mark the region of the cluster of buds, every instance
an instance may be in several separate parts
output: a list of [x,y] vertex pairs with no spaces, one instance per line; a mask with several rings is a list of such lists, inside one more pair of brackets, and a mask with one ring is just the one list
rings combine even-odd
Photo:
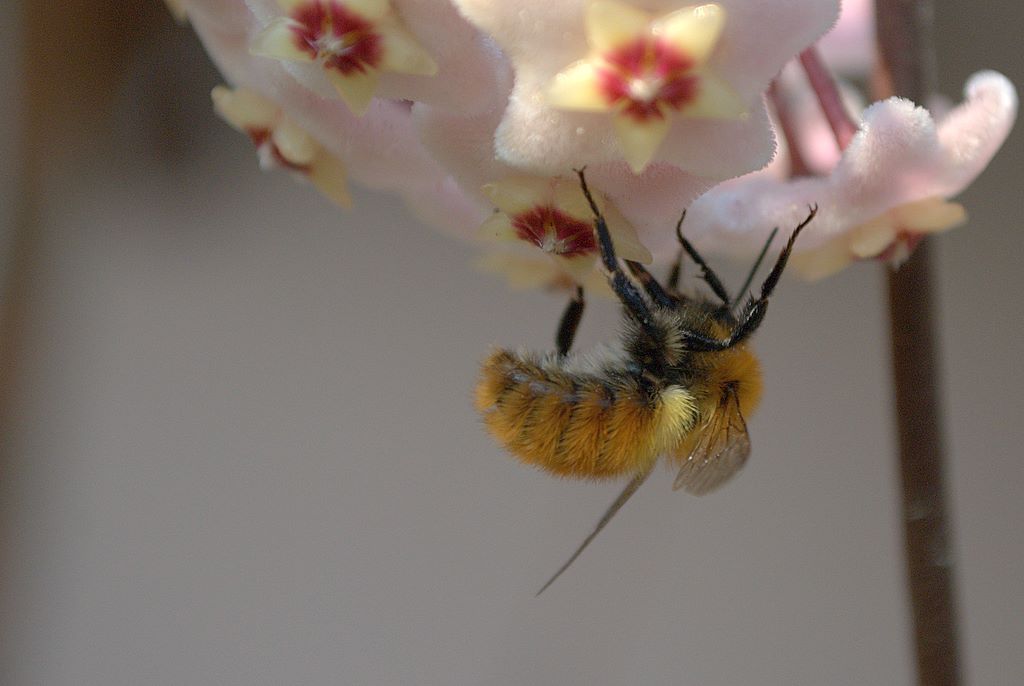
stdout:
[[645,263],[675,253],[673,226],[687,208],[686,232],[697,248],[740,255],[756,251],[774,227],[794,226],[812,203],[820,214],[799,243],[793,262],[807,277],[821,278],[858,259],[877,258],[897,264],[923,236],[964,222],[964,208],[950,201],[980,173],[1002,144],[1016,116],[1016,92],[1002,75],[985,71],[968,80],[965,101],[937,119],[927,110],[895,97],[863,108],[855,92],[844,97],[828,67],[859,78],[870,68],[874,51],[869,0],[848,0],[838,24],[839,0],[723,0],[701,5],[654,0],[174,0],[176,11],[191,22],[229,83],[213,94],[218,113],[255,142],[262,163],[303,175],[338,204],[348,204],[347,180],[400,195],[424,222],[481,244],[489,268],[506,272],[513,284],[558,288],[594,284],[597,252],[590,211],[572,172],[584,165],[620,256]]

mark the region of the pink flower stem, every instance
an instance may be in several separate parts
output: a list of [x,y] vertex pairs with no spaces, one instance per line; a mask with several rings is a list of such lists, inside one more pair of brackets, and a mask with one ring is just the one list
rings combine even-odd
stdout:
[[[944,434],[940,410],[941,396],[934,329],[931,267],[927,239],[898,271],[889,274],[888,283],[896,422],[898,432],[906,569],[913,623],[918,684],[932,686],[955,686],[962,683],[955,602],[954,575],[944,480]],[[934,89],[936,69],[932,29],[933,8],[931,0],[877,0],[878,37],[881,62],[875,95],[880,98],[898,95],[923,103]]]
[[824,64],[816,48],[812,46],[798,55],[811,87],[818,99],[821,108],[833,132],[840,150],[844,150],[858,130],[858,125],[845,108],[835,81],[831,73]]
[[802,154],[799,144],[791,107],[781,91],[782,87],[778,79],[774,79],[771,83],[768,90],[768,97],[778,119],[786,145],[789,157],[789,177],[809,176],[813,175]]

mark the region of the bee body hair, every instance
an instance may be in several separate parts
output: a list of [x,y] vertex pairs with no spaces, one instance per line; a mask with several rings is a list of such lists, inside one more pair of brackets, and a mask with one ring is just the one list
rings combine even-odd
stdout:
[[483,364],[475,403],[492,435],[510,452],[525,463],[537,466],[555,475],[576,478],[603,479],[639,473],[649,468],[659,456],[679,444],[698,422],[697,406],[692,395],[682,386],[659,383],[648,378],[627,358],[612,354],[577,356],[536,355],[523,351],[496,350]]

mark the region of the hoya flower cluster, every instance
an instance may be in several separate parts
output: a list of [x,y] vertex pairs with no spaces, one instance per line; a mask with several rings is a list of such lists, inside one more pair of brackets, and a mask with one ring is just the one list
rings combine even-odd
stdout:
[[[833,135],[822,109],[821,88],[811,88],[794,64],[800,54],[821,65],[815,46],[838,20],[839,0],[725,0],[699,5],[664,0],[174,0],[175,9],[190,20],[230,85],[214,91],[216,111],[255,143],[263,167],[280,167],[307,178],[329,198],[346,206],[348,181],[399,194],[423,221],[453,234],[479,241],[489,268],[506,272],[514,284],[558,287],[594,283],[597,248],[591,229],[592,217],[572,171],[585,166],[621,256],[644,262],[675,251],[673,227],[683,209],[689,208],[685,229],[697,247],[735,253],[754,252],[773,227],[794,227],[812,203],[820,213],[799,245],[795,261],[808,276],[822,277],[857,259],[876,257],[896,261],[907,254],[921,236],[963,222],[964,208],[949,201],[979,174],[1007,136],[1016,114],[1016,93],[1004,77],[989,71],[968,82],[966,101],[937,122],[928,111],[898,99],[876,103],[849,119],[847,135]],[[840,24],[819,46],[836,68],[855,75],[870,66],[870,5],[864,0],[849,0]],[[845,107],[863,108],[852,95]]]

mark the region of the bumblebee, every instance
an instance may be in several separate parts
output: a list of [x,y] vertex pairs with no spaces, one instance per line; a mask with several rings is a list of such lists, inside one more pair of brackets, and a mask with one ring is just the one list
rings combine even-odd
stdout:
[[[476,407],[494,438],[518,459],[559,476],[586,479],[630,478],[628,483],[578,549],[537,594],[541,593],[565,571],[653,471],[659,455],[679,466],[673,487],[699,496],[719,488],[747,462],[751,447],[745,419],[758,407],[762,389],[760,367],[747,342],[765,316],[768,301],[779,280],[799,234],[815,216],[815,206],[792,233],[757,295],[738,307],[774,237],[773,231],[735,300],[731,298],[719,278],[682,234],[682,217],[675,230],[682,249],[664,287],[640,263],[625,261],[630,277],[618,262],[605,220],[590,193],[583,170],[577,170],[582,190],[593,212],[602,264],[610,285],[623,307],[621,347],[582,355],[569,352],[584,308],[583,290],[578,287],[558,327],[555,352],[544,354],[498,350],[484,361],[475,396]],[[714,297],[682,295],[677,288],[684,252],[695,262]]]

